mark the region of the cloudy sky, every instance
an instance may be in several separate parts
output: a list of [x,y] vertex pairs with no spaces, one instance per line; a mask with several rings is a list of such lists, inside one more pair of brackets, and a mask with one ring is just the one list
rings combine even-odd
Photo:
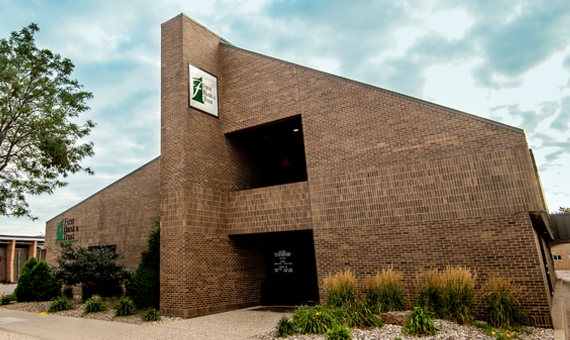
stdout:
[[46,221],[159,155],[160,151],[160,24],[183,12],[228,40],[237,46],[412,96],[524,129],[530,146],[535,154],[550,211],[570,205],[570,8],[567,0],[492,1],[488,0],[429,0],[387,1],[356,0],[348,1],[314,0],[194,1],[52,0],[0,0],[0,39],[34,21],[42,29],[36,36],[37,46],[49,49],[71,59],[76,65],[74,76],[95,96],[89,103],[91,110],[82,116],[98,124],[88,139],[94,142],[96,155],[82,163],[96,171],[94,176],[79,174],[70,178],[68,187],[59,190],[52,196],[30,197],[29,203],[38,220],[0,218],[0,233],[38,234],[45,231]]

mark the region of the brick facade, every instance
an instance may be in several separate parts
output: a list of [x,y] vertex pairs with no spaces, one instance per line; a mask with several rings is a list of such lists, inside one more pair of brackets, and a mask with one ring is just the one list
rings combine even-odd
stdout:
[[[312,229],[320,295],[324,299],[322,280],[326,274],[351,267],[360,279],[390,263],[410,277],[419,269],[461,265],[474,269],[479,274],[479,287],[487,276],[498,273],[528,287],[529,293],[523,305],[538,326],[550,326],[550,293],[542,250],[545,232],[538,232],[530,213],[546,210],[523,130],[242,49],[230,44],[182,14],[162,24],[161,73],[161,159],[132,174],[48,223],[46,245],[55,239],[53,227],[64,216],[82,216],[80,224],[88,227],[80,244],[102,243],[117,230],[103,216],[99,206],[111,206],[124,189],[135,195],[140,188],[120,184],[135,179],[138,173],[152,174],[152,198],[143,192],[138,201],[148,203],[144,212],[130,206],[109,213],[139,232],[130,252],[143,247],[153,214],[160,210],[161,224],[161,308],[166,314],[188,317],[259,304],[267,274],[264,254],[268,233]],[[255,158],[239,143],[227,136],[291,117],[301,118],[308,180],[261,188]],[[188,62],[218,78],[219,119],[188,106]],[[412,299],[412,280],[406,282],[406,290]]]

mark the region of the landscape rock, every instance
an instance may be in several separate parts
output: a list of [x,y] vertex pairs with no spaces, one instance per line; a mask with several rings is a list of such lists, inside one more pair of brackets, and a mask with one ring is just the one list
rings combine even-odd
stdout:
[[410,316],[411,316],[412,312],[410,311],[392,311],[394,312],[389,312],[380,314],[380,316],[384,322],[386,324],[390,324],[394,325],[403,326],[406,318]]

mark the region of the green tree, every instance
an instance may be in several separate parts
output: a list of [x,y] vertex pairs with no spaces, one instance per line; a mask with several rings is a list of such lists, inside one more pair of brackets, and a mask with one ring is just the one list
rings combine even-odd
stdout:
[[127,295],[131,297],[137,308],[141,309],[153,307],[158,310],[160,299],[160,223],[158,219],[155,223],[156,228],[151,232],[147,241],[148,248],[141,253],[141,261],[137,267],[132,278],[127,281],[125,285]]
[[26,263],[18,280],[18,283],[15,292],[16,297],[19,302],[34,301],[48,301],[60,295],[61,293],[61,283],[53,276],[52,271],[45,261],[38,262],[33,256]]
[[72,122],[82,112],[89,110],[86,101],[93,97],[91,93],[83,91],[77,80],[69,78],[75,66],[70,60],[48,50],[37,48],[34,39],[35,33],[39,31],[39,27],[33,23],[18,32],[12,32],[8,39],[0,39],[0,215],[19,217],[25,216],[34,219],[25,198],[26,195],[52,194],[56,188],[68,185],[64,178],[71,174],[82,171],[92,174],[92,170],[79,164],[83,158],[94,155],[92,142],[80,144],[79,139],[87,136],[95,125],[92,121],[88,120],[82,126]]
[[555,213],[570,213],[570,207],[560,207],[558,212]]

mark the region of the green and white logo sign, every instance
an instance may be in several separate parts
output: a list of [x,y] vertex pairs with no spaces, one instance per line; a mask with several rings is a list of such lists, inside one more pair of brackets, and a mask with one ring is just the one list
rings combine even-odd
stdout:
[[63,218],[58,224],[57,227],[57,233],[55,243],[66,242],[75,242],[77,241],[75,233],[79,231],[79,226],[75,225],[74,219]]
[[218,117],[217,81],[216,77],[190,64],[189,65],[189,85],[190,106],[212,115]]

